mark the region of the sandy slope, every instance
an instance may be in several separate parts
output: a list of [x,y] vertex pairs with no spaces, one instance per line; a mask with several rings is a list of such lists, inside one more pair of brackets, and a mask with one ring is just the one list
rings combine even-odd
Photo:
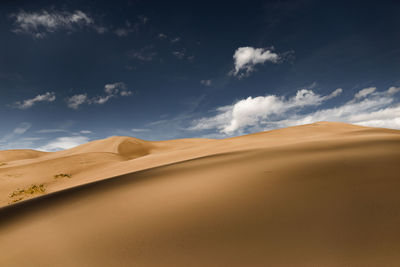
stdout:
[[[192,139],[152,142],[126,137],[117,137],[91,142],[73,149],[54,153],[39,153],[32,151],[0,151],[0,161],[6,163],[0,167],[0,197],[3,207],[0,211],[0,266],[399,266],[400,259],[400,131],[362,127],[338,123],[322,122],[221,140]],[[9,198],[15,188],[26,189],[33,184],[42,184],[46,191]],[[54,174],[71,174],[71,177],[54,178]],[[7,204],[18,197],[24,199],[13,204]]]

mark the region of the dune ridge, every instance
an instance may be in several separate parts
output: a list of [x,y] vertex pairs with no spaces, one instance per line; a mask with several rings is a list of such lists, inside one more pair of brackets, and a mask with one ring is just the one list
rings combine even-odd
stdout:
[[[188,139],[152,142],[129,137],[115,137],[91,142],[68,150],[50,153],[30,151],[0,151],[0,158],[4,165],[0,166],[0,252],[0,266],[256,266],[396,266],[400,261],[399,251],[400,247],[400,197],[398,190],[400,183],[400,131],[330,122],[320,122],[219,140],[205,139]],[[27,188],[33,184],[43,184],[46,192],[27,195],[11,205],[9,194],[18,188]],[[56,178],[58,174],[70,175]]]

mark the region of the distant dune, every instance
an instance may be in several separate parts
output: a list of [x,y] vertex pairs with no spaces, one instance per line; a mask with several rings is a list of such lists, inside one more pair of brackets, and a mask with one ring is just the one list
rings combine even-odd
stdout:
[[29,150],[0,151],[0,266],[400,266],[400,131],[329,122],[310,124],[220,140],[206,139],[187,139],[152,142],[129,137],[113,137],[88,143],[68,150],[48,153]]

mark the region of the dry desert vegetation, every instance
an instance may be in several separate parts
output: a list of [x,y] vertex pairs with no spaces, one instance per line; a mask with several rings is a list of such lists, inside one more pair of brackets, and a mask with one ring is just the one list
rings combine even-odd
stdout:
[[0,266],[400,266],[400,131],[329,122],[317,123],[286,128],[220,140],[204,139],[187,139],[151,142],[129,137],[113,137],[88,143],[68,150],[56,152],[42,152],[30,150],[9,150],[0,152]]

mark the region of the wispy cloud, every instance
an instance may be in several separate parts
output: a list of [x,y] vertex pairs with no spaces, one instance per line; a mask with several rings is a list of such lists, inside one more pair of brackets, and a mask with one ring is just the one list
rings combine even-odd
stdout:
[[119,27],[114,30],[114,32],[117,36],[122,37],[128,36],[131,33],[139,31],[140,27],[146,24],[148,20],[148,18],[144,16],[139,16],[138,18],[138,22],[133,24],[129,21],[125,21],[125,25],[123,27]]
[[80,94],[74,95],[70,97],[66,100],[68,107],[72,108],[73,109],[78,109],[81,105],[86,103],[89,104],[103,104],[107,102],[112,98],[119,97],[117,96],[121,96],[123,97],[132,95],[132,91],[130,91],[127,87],[125,83],[121,82],[117,82],[115,83],[105,84],[104,89],[105,95],[95,96],[97,97],[88,98],[87,94]]
[[69,149],[88,142],[89,138],[85,136],[69,136],[65,137],[60,137],[53,140],[52,140],[46,144],[37,148],[37,150],[51,152],[51,151],[55,151]]
[[35,38],[44,38],[47,34],[62,30],[73,31],[83,27],[91,27],[99,33],[105,33],[106,28],[95,24],[93,18],[88,14],[80,10],[75,10],[74,12],[51,10],[43,10],[36,12],[27,12],[22,10],[17,13],[14,13],[9,16],[14,20],[14,27],[12,31],[18,34],[27,34],[32,36]]
[[179,37],[175,37],[177,38],[170,39],[171,43],[175,43],[180,41],[182,39]]
[[14,103],[14,105],[16,108],[23,109],[27,109],[31,107],[40,102],[51,102],[55,101],[56,97],[54,92],[46,92],[46,93],[42,95],[38,95],[35,97],[31,99],[27,99],[22,101],[18,101]]
[[180,59],[183,59],[185,56],[185,52],[183,51],[176,51],[172,52],[173,55]]
[[[5,135],[1,137],[0,138],[0,148],[3,149],[7,149],[13,146],[14,144],[12,143],[16,140],[15,139],[26,133],[32,126],[32,124],[27,122],[22,122],[15,128],[12,131]],[[26,140],[25,139],[24,144],[26,143]]]
[[173,51],[172,54],[176,57],[181,60],[186,60],[191,61],[195,58],[194,57],[193,55],[187,55],[186,49],[184,49],[180,51]]
[[202,80],[199,82],[205,86],[211,86],[212,82],[211,80]]
[[85,94],[78,94],[70,97],[66,99],[68,107],[72,108],[73,109],[78,109],[80,105],[84,104],[87,100],[87,95]]
[[41,133],[39,134],[48,133],[55,133],[64,132],[68,132],[67,130],[63,129],[44,129],[36,131],[36,133]]
[[159,39],[163,40],[167,40],[171,42],[172,43],[177,43],[181,41],[182,39],[182,38],[178,36],[179,37],[174,37],[172,38],[167,35],[163,33],[159,33],[158,36]]
[[376,88],[377,87],[369,87],[371,88],[366,88],[361,90],[354,95],[355,100],[356,99],[360,99],[366,97],[374,92],[375,92]]
[[157,55],[157,53],[154,49],[154,46],[152,45],[148,45],[139,50],[132,50],[128,52],[128,56],[134,59],[136,59],[142,61],[151,61],[155,59]]
[[89,99],[89,103],[102,104],[106,103],[108,100],[114,97],[121,96],[128,96],[132,94],[132,91],[128,90],[126,84],[122,82],[115,82],[117,83],[107,84],[103,87],[106,94],[107,95],[99,96],[95,97],[90,100]]
[[131,129],[132,132],[146,132],[150,131],[150,129],[136,128]]
[[355,94],[354,98],[343,104],[333,108],[314,109],[324,102],[339,95],[343,89],[337,89],[328,95],[322,96],[308,89],[299,90],[296,95],[288,99],[282,96],[271,95],[255,97],[250,97],[238,101],[231,105],[220,107],[216,109],[216,115],[195,120],[189,130],[216,130],[223,135],[229,135],[247,132],[251,132],[321,121],[339,121],[361,125],[394,128],[400,129],[400,105],[395,102],[394,95],[400,91],[399,87],[392,87],[387,90],[380,92],[370,89],[367,94],[364,88]]
[[158,36],[160,39],[166,39],[169,37],[167,35],[163,33],[159,33]]
[[17,127],[13,130],[13,134],[19,135],[24,134],[27,130],[31,128],[31,123],[24,122],[22,123]]
[[264,64],[265,62],[278,63],[280,58],[278,54],[273,52],[269,49],[249,47],[239,47],[235,52],[233,56],[234,62],[234,68],[229,74],[240,78],[245,77],[255,70],[255,65],[260,64]]

